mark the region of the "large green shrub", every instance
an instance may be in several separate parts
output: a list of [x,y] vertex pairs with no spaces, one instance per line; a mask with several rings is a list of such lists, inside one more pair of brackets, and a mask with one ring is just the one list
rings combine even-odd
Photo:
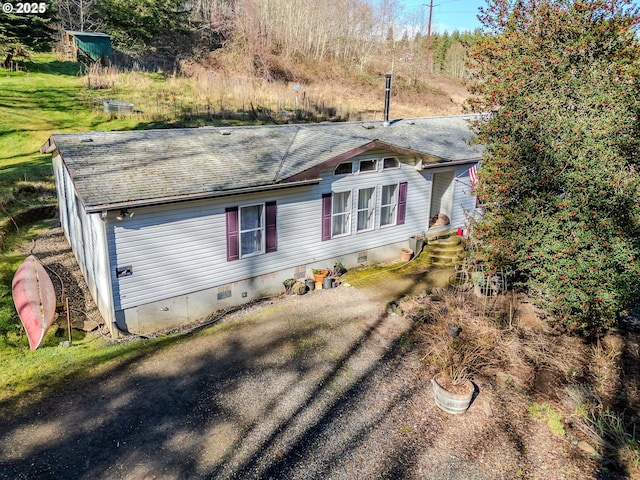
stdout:
[[490,266],[520,271],[558,326],[589,336],[598,335],[614,324],[617,314],[639,294],[639,179],[638,175],[639,149],[640,49],[634,29],[640,18],[632,2],[552,0],[523,1],[491,0],[481,16],[486,33],[471,49],[470,62],[474,75],[470,90],[478,96],[471,102],[472,110],[489,114],[476,127],[479,140],[486,147],[477,192],[487,211],[474,227]]

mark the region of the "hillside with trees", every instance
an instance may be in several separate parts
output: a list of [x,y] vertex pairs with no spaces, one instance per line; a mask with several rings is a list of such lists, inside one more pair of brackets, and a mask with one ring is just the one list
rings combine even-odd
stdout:
[[339,92],[345,101],[359,103],[354,109],[369,110],[366,99],[374,97],[379,100],[385,72],[394,72],[393,96],[397,96],[397,106],[408,105],[414,108],[395,112],[396,117],[461,113],[462,104],[468,95],[463,83],[468,74],[465,65],[467,46],[480,37],[480,32],[433,32],[427,37],[428,27],[423,8],[409,11],[395,0],[360,0],[316,2],[305,0],[125,0],[48,0],[44,25],[35,32],[37,42],[25,35],[24,31],[33,31],[33,16],[12,16],[11,21],[21,24],[19,29],[8,30],[4,37],[13,32],[11,40],[0,44],[0,52],[9,60],[27,60],[30,53],[56,45],[61,53],[65,30],[98,31],[111,35],[114,49],[113,66],[120,70],[140,69],[175,76],[194,77],[215,75],[217,79],[252,80],[274,84],[300,84],[320,102],[329,103],[331,99],[318,99],[318,87]]
[[[304,0],[147,0],[54,0],[61,29],[72,30],[101,31],[112,35],[115,45],[123,51],[141,57],[160,54],[177,62],[191,60],[214,66],[223,63],[226,68],[276,79],[286,77],[288,68],[300,63],[337,62],[360,73],[373,69],[397,71],[415,82],[427,74],[445,73],[462,80],[465,74],[463,42],[477,37],[478,33],[437,33],[427,40],[428,25],[423,12],[405,11],[399,2],[392,0],[359,0],[316,2]],[[426,53],[427,42],[431,51]]]

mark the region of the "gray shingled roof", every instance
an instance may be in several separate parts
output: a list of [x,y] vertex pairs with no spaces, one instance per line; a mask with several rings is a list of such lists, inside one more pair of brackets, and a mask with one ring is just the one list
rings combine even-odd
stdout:
[[393,122],[388,127],[379,122],[361,122],[239,127],[209,127],[186,129],[53,134],[42,150],[50,151],[55,147],[60,153],[81,200],[89,211],[220,195],[240,190],[270,188],[323,163],[376,140],[410,151],[417,156],[439,157],[440,161],[449,162],[480,158],[480,147],[468,144],[472,136],[468,121],[474,117],[455,116],[408,119]]

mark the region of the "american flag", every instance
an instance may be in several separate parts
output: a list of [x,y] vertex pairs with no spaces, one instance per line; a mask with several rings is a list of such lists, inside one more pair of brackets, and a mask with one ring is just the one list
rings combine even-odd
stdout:
[[472,186],[475,187],[478,181],[478,179],[477,164],[475,164],[469,168],[468,173],[470,181]]

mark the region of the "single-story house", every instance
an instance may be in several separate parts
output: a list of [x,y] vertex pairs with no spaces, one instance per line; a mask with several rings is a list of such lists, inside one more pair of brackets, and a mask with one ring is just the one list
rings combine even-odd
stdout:
[[439,214],[450,218],[449,228],[461,227],[477,202],[470,188],[469,169],[481,159],[480,147],[472,145],[469,115],[366,122],[200,128],[164,130],[97,132],[52,135],[40,151],[51,153],[58,197],[60,221],[100,311],[116,336],[119,330],[143,333],[187,323],[222,309],[282,291],[284,279],[310,277],[312,268],[324,268],[340,261],[346,268],[396,259],[410,237],[429,230],[430,220]]

